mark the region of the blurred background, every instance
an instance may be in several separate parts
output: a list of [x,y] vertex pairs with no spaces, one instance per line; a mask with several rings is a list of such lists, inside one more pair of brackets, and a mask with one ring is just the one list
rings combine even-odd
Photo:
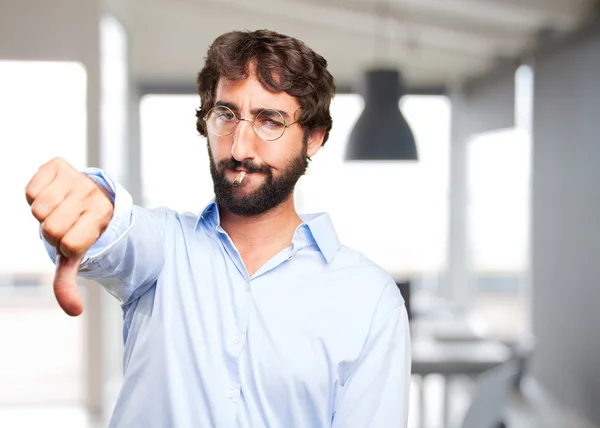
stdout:
[[[122,380],[121,313],[118,302],[93,283],[82,282],[86,312],[79,318],[69,318],[56,305],[51,287],[53,267],[44,250],[24,195],[25,184],[43,162],[60,155],[77,167],[100,166],[130,190],[137,205],[198,212],[213,196],[205,141],[195,131],[196,75],[212,40],[226,31],[267,28],[297,37],[326,58],[339,88],[332,105],[334,124],[329,141],[313,161],[295,192],[299,212],[329,211],[342,242],[363,252],[394,275],[410,309],[413,353],[413,373],[409,421],[410,428],[462,427],[467,428],[583,428],[600,426],[600,262],[600,167],[600,22],[596,0],[228,0],[3,0],[0,4],[0,234],[6,243],[0,247],[0,427],[105,427]],[[394,113],[375,122],[371,113],[379,108]],[[375,128],[385,131],[371,142],[361,138]],[[373,225],[362,221],[365,215],[378,220]]]

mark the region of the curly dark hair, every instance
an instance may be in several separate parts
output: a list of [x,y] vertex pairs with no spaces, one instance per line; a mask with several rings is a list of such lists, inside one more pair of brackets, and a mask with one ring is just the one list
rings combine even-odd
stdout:
[[333,77],[327,69],[327,61],[300,40],[268,30],[251,31],[233,31],[219,36],[208,49],[204,67],[197,75],[197,85],[201,103],[200,109],[197,113],[196,128],[201,135],[207,136],[206,126],[202,118],[214,105],[217,85],[221,77],[231,80],[242,80],[249,76],[250,64],[255,64],[258,81],[268,90],[275,92],[284,91],[298,99],[301,107],[301,115],[299,121],[304,130],[304,143],[313,131],[325,130],[323,144],[327,141],[332,125],[332,119],[330,113],[330,104],[335,92],[335,85]]

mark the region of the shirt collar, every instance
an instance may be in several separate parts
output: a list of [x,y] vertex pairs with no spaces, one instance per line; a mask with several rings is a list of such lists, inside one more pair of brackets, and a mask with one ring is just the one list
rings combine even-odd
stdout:
[[[298,228],[294,237],[301,236],[310,241],[314,241],[328,263],[332,260],[335,254],[341,245],[330,217],[328,213],[315,213],[313,214],[301,214],[300,217],[303,222]],[[196,225],[196,230],[203,222],[219,231],[223,231],[220,225],[220,218],[217,204],[214,199],[205,206],[199,215]]]
[[300,228],[307,228],[319,249],[329,264],[341,245],[338,237],[330,217],[328,213],[316,213],[314,214],[301,214],[300,216],[303,222]]
[[212,199],[199,214],[198,219],[196,225],[196,230],[203,221],[210,221],[212,224],[214,219],[215,226],[220,224],[220,219],[218,207],[214,199]]

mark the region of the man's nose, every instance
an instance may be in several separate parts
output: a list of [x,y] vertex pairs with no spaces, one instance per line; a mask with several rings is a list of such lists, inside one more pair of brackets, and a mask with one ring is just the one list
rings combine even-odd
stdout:
[[240,119],[233,135],[233,142],[231,154],[233,158],[240,162],[244,161],[246,159],[253,159],[255,155],[255,145],[257,136],[253,128],[253,122],[247,119]]

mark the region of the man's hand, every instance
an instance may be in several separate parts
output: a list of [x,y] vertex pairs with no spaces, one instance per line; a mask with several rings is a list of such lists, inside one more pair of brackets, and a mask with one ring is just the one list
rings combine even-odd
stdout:
[[34,217],[41,223],[43,237],[57,249],[56,272],[53,285],[55,295],[60,306],[68,315],[75,316],[82,314],[83,306],[76,282],[76,278],[80,264],[88,250],[98,239],[108,225],[113,215],[113,205],[107,194],[91,179],[75,169],[63,159],[55,158],[40,167],[26,187],[26,197]]

